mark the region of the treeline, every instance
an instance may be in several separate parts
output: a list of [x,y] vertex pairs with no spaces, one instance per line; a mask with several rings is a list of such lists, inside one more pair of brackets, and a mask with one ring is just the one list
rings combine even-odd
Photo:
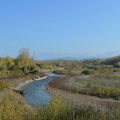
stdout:
[[116,56],[118,57],[114,57],[106,59],[102,61],[102,64],[109,65],[114,65],[116,67],[120,67],[120,56]]
[[90,59],[82,61],[83,66],[84,65],[86,64],[99,65],[111,65],[116,67],[120,67],[120,56],[115,56],[117,57],[113,57],[104,59]]
[[9,57],[9,56],[4,58],[0,58],[0,77],[13,76],[11,75],[15,76],[27,74],[32,72],[36,70],[38,70],[38,66],[37,66],[36,62],[33,57],[30,56],[30,54],[29,50],[24,48],[25,49],[21,49],[18,56],[15,58]]

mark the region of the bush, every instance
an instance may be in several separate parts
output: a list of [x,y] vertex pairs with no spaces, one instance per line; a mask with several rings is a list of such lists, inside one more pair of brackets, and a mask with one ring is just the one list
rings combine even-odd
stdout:
[[92,74],[94,72],[91,70],[83,70],[81,73],[81,74],[88,75]]

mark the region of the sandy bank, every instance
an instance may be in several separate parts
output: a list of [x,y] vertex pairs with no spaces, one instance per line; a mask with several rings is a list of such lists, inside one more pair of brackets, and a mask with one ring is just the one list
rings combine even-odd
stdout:
[[16,89],[20,90],[19,89],[23,86],[29,83],[39,80],[45,79],[49,76],[46,76],[42,77],[36,80],[30,79],[32,80],[28,80],[23,83],[20,83],[18,87],[17,85]]

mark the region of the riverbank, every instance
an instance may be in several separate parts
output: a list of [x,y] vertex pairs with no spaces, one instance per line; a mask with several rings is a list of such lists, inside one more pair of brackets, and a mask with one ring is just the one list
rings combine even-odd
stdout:
[[19,84],[15,89],[19,90],[20,88],[27,84],[32,83],[30,82],[41,80],[47,78],[49,76],[44,76],[42,77],[41,77],[38,79],[37,80],[33,79],[26,80],[25,82]]
[[97,109],[103,110],[107,110],[108,109],[113,108],[113,109],[120,104],[120,101],[115,100],[111,99],[102,99],[98,97],[94,96],[79,94],[80,93],[75,93],[75,90],[74,92],[67,87],[65,87],[68,83],[68,79],[71,77],[67,76],[64,76],[66,77],[60,77],[54,80],[49,83],[49,89],[50,93],[54,96],[58,95],[61,96],[67,101],[74,106],[83,107],[93,107]]
[[[34,79],[36,75],[26,75],[28,76],[24,76],[19,78],[14,78],[10,80],[8,79],[5,80],[11,82],[11,88],[9,89],[14,90],[20,90],[20,88],[27,84],[31,83],[32,82],[36,80]],[[40,80],[44,79],[48,77],[48,75],[44,74],[39,74],[39,80]],[[38,75],[37,74],[37,76],[38,76]]]

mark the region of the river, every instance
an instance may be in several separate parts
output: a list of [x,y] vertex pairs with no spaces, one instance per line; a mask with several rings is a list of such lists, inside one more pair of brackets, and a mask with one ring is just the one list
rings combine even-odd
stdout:
[[50,75],[46,78],[41,80],[34,81],[25,85],[19,89],[24,90],[25,90],[25,94],[23,96],[24,98],[27,102],[29,104],[36,107],[43,106],[44,106],[48,105],[49,101],[53,98],[52,97],[48,91],[47,92],[46,88],[49,82],[53,80],[60,75],[54,74],[48,74]]

